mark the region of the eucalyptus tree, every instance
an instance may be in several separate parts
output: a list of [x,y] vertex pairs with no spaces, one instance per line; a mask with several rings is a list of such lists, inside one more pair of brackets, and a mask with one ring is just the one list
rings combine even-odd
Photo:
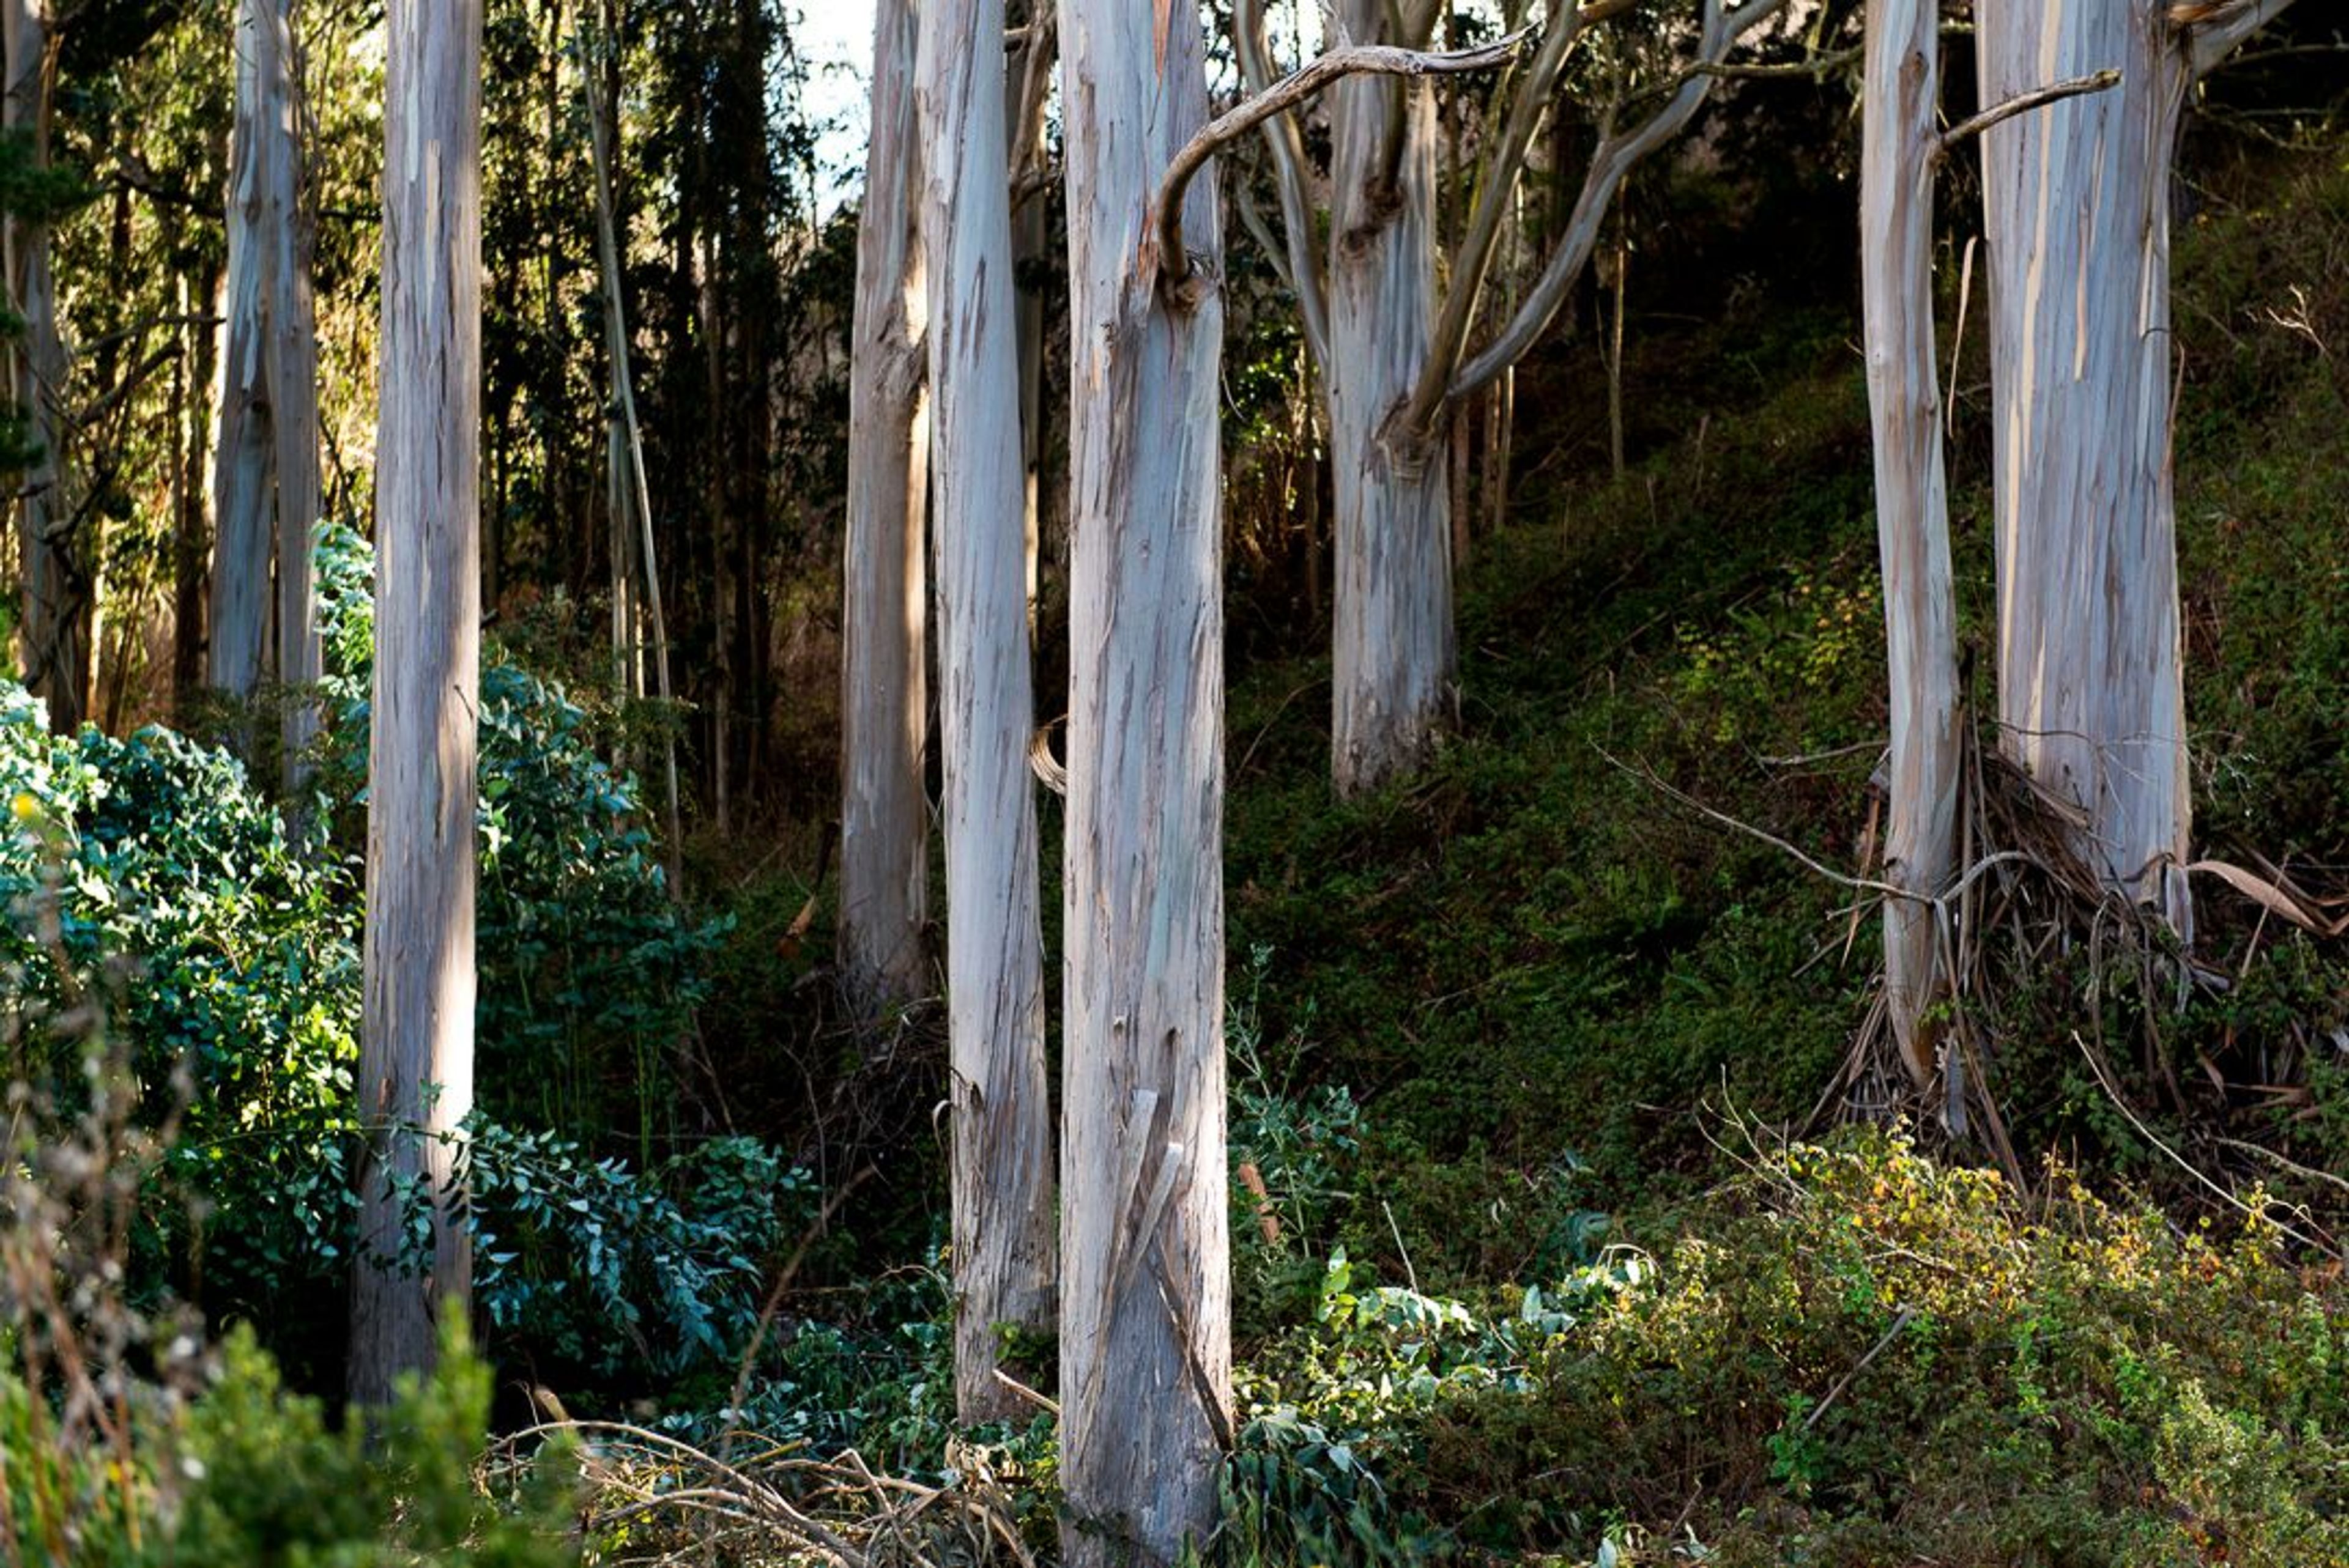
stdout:
[[[479,523],[481,48],[481,0],[391,0],[388,18],[377,518],[376,649],[370,738],[363,1026],[357,1092],[365,1140],[352,1306],[351,1397],[367,1405],[387,1401],[398,1373],[429,1366],[435,1349],[435,1305],[470,1299],[471,1249],[460,1214],[459,1130],[472,1103],[475,996],[474,918],[480,637]],[[429,1212],[428,1256],[411,1255],[413,1204]]]
[[1011,1417],[1019,1398],[997,1374],[1007,1328],[1038,1336],[1053,1322],[1052,1132],[1045,1055],[1037,820],[1028,750],[1034,720],[1028,636],[1029,472],[1024,459],[1004,68],[973,41],[1003,34],[1004,0],[923,0],[915,83],[924,165],[919,224],[927,280],[928,350],[947,892],[947,994],[951,1078],[957,1404],[966,1422]]
[[2189,932],[2191,912],[2183,878],[2191,824],[2170,446],[2175,356],[2169,328],[2169,179],[2181,112],[2194,83],[2290,0],[2081,0],[2057,6],[2031,0],[1981,0],[1975,15],[1982,98],[1995,104],[2059,79],[2117,70],[2117,86],[2007,120],[1983,131],[1983,200],[1990,268],[1998,596],[1998,706],[2003,745],[2041,784],[2084,812],[2074,847],[2111,889]]
[[1939,968],[1945,931],[1935,913],[1954,870],[1961,763],[1955,609],[1932,315],[1933,172],[1939,158],[1939,16],[1936,0],[1869,0],[1866,23],[1860,239],[1868,382],[1873,423],[1878,525],[1887,632],[1890,736],[1887,877],[1900,892],[1885,903],[1885,1001],[1900,1056],[1918,1084],[1929,1082],[1938,1068],[1930,1009],[1948,982]]
[[[213,479],[216,527],[212,570],[209,665],[212,686],[248,696],[269,673],[290,689],[316,683],[324,671],[309,547],[323,508],[318,442],[318,352],[312,275],[314,217],[305,174],[304,122],[292,0],[239,0],[235,31],[235,95],[227,206],[227,322]],[[315,730],[314,711],[298,700],[287,707],[284,738],[290,768]]]
[[1205,1542],[1216,1520],[1219,1460],[1231,1441],[1228,1210],[1223,1040],[1223,644],[1218,388],[1224,311],[1214,284],[1221,253],[1216,200],[1206,181],[1176,192],[1169,206],[1203,248],[1195,259],[1151,216],[1159,177],[1207,118],[1203,40],[1194,9],[1164,1],[1068,0],[1061,19],[1071,314],[1071,658],[1065,843],[1060,1367],[1063,1556],[1075,1568],[1171,1565]]
[[[1235,23],[1241,65],[1255,100],[1242,118],[1263,128],[1280,193],[1285,273],[1293,285],[1327,401],[1336,506],[1331,775],[1340,794],[1357,793],[1414,769],[1431,751],[1450,706],[1455,674],[1448,438],[1454,406],[1490,387],[1541,341],[1592,255],[1610,204],[1631,169],[1683,129],[1705,100],[1729,49],[1784,0],[1704,0],[1691,61],[1642,113],[1606,125],[1566,222],[1535,280],[1482,347],[1471,344],[1533,144],[1578,42],[1593,27],[1632,10],[1636,0],[1553,5],[1529,61],[1514,77],[1474,184],[1478,195],[1447,268],[1440,267],[1433,211],[1435,126],[1423,76],[1500,67],[1517,57],[1515,43],[1439,55],[1424,50],[1442,7],[1433,1],[1338,0],[1336,36],[1321,59],[1274,83],[1261,0],[1239,0]],[[1289,111],[1356,69],[1316,70],[1383,51],[1376,80],[1343,80],[1333,101],[1328,241],[1310,205],[1304,139]]]
[[839,960],[854,1000],[867,1015],[926,993],[927,810],[923,776],[928,717],[926,669],[926,574],[923,551],[929,454],[925,326],[927,306],[916,204],[920,181],[914,82],[918,23],[914,0],[877,0],[865,181],[858,227],[852,357],[842,658],[842,818]]
[[78,727],[87,713],[90,681],[90,623],[94,606],[93,568],[78,536],[82,521],[71,504],[66,483],[64,397],[67,363],[58,326],[58,301],[50,264],[49,215],[40,186],[48,166],[55,12],[49,0],[0,0],[0,129],[15,139],[31,174],[0,222],[9,305],[23,324],[6,346],[7,393],[24,427],[23,470],[16,479],[18,548],[23,595],[19,634],[24,683],[46,702],[52,727],[63,733]]

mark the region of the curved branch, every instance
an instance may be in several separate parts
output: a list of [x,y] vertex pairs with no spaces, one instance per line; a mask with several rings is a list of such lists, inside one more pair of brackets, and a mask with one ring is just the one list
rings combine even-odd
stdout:
[[[1177,154],[1162,180],[1154,203],[1153,227],[1158,241],[1160,286],[1177,305],[1189,305],[1204,290],[1195,280],[1182,237],[1182,206],[1191,181],[1219,149],[1274,118],[1304,104],[1339,79],[1366,74],[1419,77],[1458,74],[1496,67],[1513,59],[1531,33],[1522,31],[1486,46],[1451,52],[1420,51],[1385,46],[1348,46],[1324,54],[1281,80],[1268,92],[1257,94],[1201,129]],[[1747,0],[1748,5],[1778,5],[1783,0]]]
[[[1308,350],[1316,366],[1326,366],[1328,344],[1327,291],[1319,236],[1308,192],[1305,148],[1295,119],[1285,112],[1266,121],[1262,129],[1274,168],[1280,205],[1288,283],[1299,300]],[[1247,90],[1254,95],[1267,94],[1273,87],[1269,49],[1266,39],[1263,0],[1236,0],[1234,17],[1235,46]]]
[[2014,96],[1951,127],[1939,136],[1930,149],[1928,158],[1936,162],[1944,159],[1961,142],[2011,118],[2066,98],[2104,90],[2120,83],[2121,72],[2109,68],[2084,77],[2072,78]]
[[1515,188],[1553,89],[1575,41],[1593,23],[1630,9],[1633,0],[1598,0],[1597,4],[1572,7],[1553,20],[1524,82],[1513,96],[1509,115],[1479,187],[1470,223],[1454,262],[1451,280],[1421,376],[1401,418],[1403,428],[1429,429],[1465,350],[1476,306],[1489,272]]
[[1702,68],[1719,65],[1739,37],[1781,8],[1785,0],[1745,0],[1735,5],[1707,0],[1697,67],[1686,72],[1669,102],[1632,132],[1608,136],[1596,152],[1560,244],[1517,312],[1499,334],[1460,371],[1447,392],[1451,399],[1462,398],[1482,388],[1526,356],[1549,327],[1595,247],[1602,222],[1624,177],[1642,160],[1685,127],[1711,91],[1713,79]]

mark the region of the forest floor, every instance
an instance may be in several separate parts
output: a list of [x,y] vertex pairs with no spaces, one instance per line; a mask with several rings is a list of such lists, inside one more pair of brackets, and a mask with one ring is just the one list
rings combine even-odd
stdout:
[[[1565,1563],[2349,1563],[2349,1304],[2338,1265],[2349,1201],[2349,953],[2221,890],[2205,894],[2192,985],[2158,949],[2091,919],[1971,1001],[1999,1144],[1915,1104],[1896,1133],[1852,1130],[1839,1085],[1876,984],[1875,911],[1837,878],[1875,874],[1883,657],[1865,387],[1851,312],[1821,304],[1758,310],[1733,290],[1702,318],[1660,316],[1632,338],[1630,465],[1609,475],[1597,346],[1572,341],[1526,373],[1509,525],[1475,542],[1462,577],[1460,724],[1432,766],[1404,786],[1341,804],[1327,784],[1326,655],[1263,654],[1236,665],[1228,715],[1233,1145],[1268,1190],[1234,1213],[1244,1434],[1223,1542],[1237,1562],[1413,1561],[1459,1552]],[[2206,160],[2178,232],[2177,480],[2199,845],[2330,896],[2349,878],[2349,170],[2337,152]],[[860,1315],[897,1358],[825,1386],[874,1415],[865,1439],[918,1469],[933,1439],[900,1329],[942,1210],[930,1160],[905,1159],[857,1198],[828,1278],[898,1262]],[[928,1108],[901,1064],[935,1057],[918,1031],[879,1054],[838,1030],[802,1043],[803,1083],[779,1118],[820,1104],[835,1179],[878,1150],[923,1145]],[[822,978],[804,880],[765,876],[727,901],[739,923],[710,1029],[721,1059]],[[1951,500],[1970,700],[1987,702],[1992,668],[1989,407],[1977,299],[1952,386]],[[1050,1470],[1031,1431],[997,1451],[1007,1486]]]

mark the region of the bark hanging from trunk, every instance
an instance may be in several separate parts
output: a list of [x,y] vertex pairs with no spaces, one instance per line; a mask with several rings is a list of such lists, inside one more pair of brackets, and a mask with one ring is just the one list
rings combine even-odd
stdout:
[[[1358,794],[1417,769],[1429,758],[1449,712],[1456,670],[1453,624],[1449,448],[1441,431],[1399,427],[1394,417],[1424,373],[1434,320],[1433,158],[1436,141],[1433,98],[1423,82],[1362,77],[1333,88],[1334,167],[1328,309],[1330,362],[1324,371],[1335,500],[1335,616],[1333,631],[1333,780],[1340,796]],[[1377,0],[1347,0],[1344,19],[1352,37],[1376,38],[1384,9]]]
[[1978,24],[1982,101],[1992,105],[2060,80],[2118,67],[2118,86],[2009,119],[1983,132],[1983,185],[1991,283],[1999,604],[1999,708],[2004,746],[2042,784],[2087,812],[2075,848],[2111,887],[2186,929],[2189,914],[2182,875],[2190,826],[2169,438],[2172,346],[2169,334],[2168,181],[2189,62],[2159,0],[2091,0],[2066,6],[1982,0]]
[[1914,1082],[1929,1084],[1937,1068],[1936,1032],[1927,1016],[1948,985],[1939,967],[1942,930],[1930,900],[1944,892],[1954,872],[1961,764],[1954,601],[1938,391],[1931,290],[1933,185],[1939,90],[1937,6],[1929,0],[1871,0],[1867,21],[1860,241],[1890,708],[1889,817],[1885,876],[1910,896],[1886,900],[1884,932],[1886,998],[1895,1038]]
[[853,1004],[868,1016],[926,993],[927,809],[923,775],[927,721],[925,642],[926,576],[923,555],[928,444],[924,366],[924,267],[913,211],[919,164],[912,85],[917,23],[912,0],[877,0],[870,139],[859,233],[851,385],[849,486],[843,571],[843,783],[839,957]]
[[[1222,304],[1212,286],[1178,309],[1161,288],[1151,196],[1177,151],[1206,119],[1202,39],[1194,12],[1122,0],[1071,0],[1062,20],[1070,92],[1065,128],[1071,294],[1071,684],[1064,890],[1065,975],[1061,1347],[1062,1554],[1072,1568],[1164,1568],[1206,1539],[1216,1522],[1219,1462],[1231,1439],[1228,1210],[1223,1044],[1223,649],[1218,396]],[[1189,185],[1187,231],[1203,252],[1192,282],[1220,273],[1220,226],[1210,178]]]
[[947,917],[947,997],[953,1117],[953,1225],[957,1411],[967,1423],[1014,1418],[1022,1402],[997,1376],[1006,1327],[1036,1336],[1051,1326],[1055,1280],[1051,1132],[1045,1052],[1037,820],[1027,749],[1035,721],[1027,633],[1027,473],[1023,459],[1002,69],[968,42],[1002,34],[1003,0],[924,0],[916,85],[925,165],[920,221],[927,281],[941,725]]
[[[481,0],[393,0],[388,12],[378,491],[377,641],[370,748],[364,1016],[357,1094],[367,1140],[359,1174],[361,1212],[352,1305],[351,1397],[363,1405],[385,1403],[399,1372],[429,1367],[436,1348],[434,1308],[470,1300],[471,1247],[455,1184],[459,1125],[472,1105],[479,644],[478,457],[481,365]],[[430,1206],[430,1245],[420,1274],[400,1265],[410,1228],[408,1204],[419,1191]]]

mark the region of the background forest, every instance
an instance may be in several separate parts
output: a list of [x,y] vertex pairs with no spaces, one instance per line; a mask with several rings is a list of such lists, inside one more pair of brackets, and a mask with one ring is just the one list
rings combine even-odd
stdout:
[[[809,57],[819,23],[778,0],[485,0],[478,182],[447,200],[480,225],[477,422],[403,378],[402,39],[463,35],[462,8],[310,0],[0,0],[10,583],[0,696],[0,1563],[829,1563],[2349,1564],[2349,38],[2331,5],[2073,3],[2014,66],[2014,1],[1135,6],[882,0],[863,80]],[[431,758],[396,693],[435,609],[480,634],[456,806],[470,915],[460,1017],[395,997],[446,949],[386,946],[388,746]],[[2104,254],[2105,176],[2018,190],[2144,96],[2174,119],[2175,159],[2142,159],[2162,273]],[[416,459],[396,405],[478,455],[478,608],[424,560]],[[2102,416],[2032,399],[2033,352],[2085,383],[2109,340],[2045,324],[2075,298],[2082,321],[2161,307]],[[1272,103],[1186,188],[1159,179],[1209,116]],[[2167,538],[2108,538],[2093,520],[2137,482],[2176,534],[2166,601]],[[388,1282],[438,1340],[374,1347],[369,1282]],[[1288,73],[1357,45],[1412,56],[1323,90]],[[427,1011],[437,1054],[419,1078],[379,1042]],[[2172,52],[2106,59],[2087,16]],[[2160,717],[2167,647],[2185,732]]]

